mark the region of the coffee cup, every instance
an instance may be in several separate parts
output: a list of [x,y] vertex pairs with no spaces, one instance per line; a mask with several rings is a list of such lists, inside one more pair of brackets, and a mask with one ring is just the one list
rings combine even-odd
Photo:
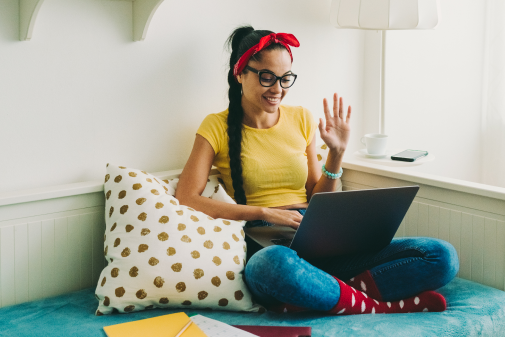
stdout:
[[385,154],[387,145],[388,136],[389,135],[373,133],[375,134],[368,134],[364,135],[361,139],[361,143],[363,143],[366,147],[368,154],[375,155],[380,155]]

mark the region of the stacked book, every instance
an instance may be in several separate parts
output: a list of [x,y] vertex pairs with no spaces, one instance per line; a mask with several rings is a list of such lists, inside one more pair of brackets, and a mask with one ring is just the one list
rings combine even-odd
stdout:
[[185,312],[181,312],[162,316],[103,327],[108,337],[158,336],[171,337],[267,337],[273,336],[278,337],[282,336],[297,337],[311,337],[311,327],[264,326],[231,325],[200,315],[196,315],[189,317]]

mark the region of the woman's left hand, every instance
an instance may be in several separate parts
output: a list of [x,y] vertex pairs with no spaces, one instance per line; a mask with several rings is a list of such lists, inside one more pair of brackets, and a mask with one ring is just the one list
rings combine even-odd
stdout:
[[335,93],[333,97],[333,117],[331,114],[326,97],[323,100],[324,110],[326,122],[326,127],[323,121],[320,117],[319,128],[322,140],[324,141],[330,150],[334,150],[338,153],[343,153],[345,150],[349,141],[350,135],[350,126],[351,106],[348,107],[346,118],[344,120],[343,105],[343,100],[341,96],[339,100],[337,93]]

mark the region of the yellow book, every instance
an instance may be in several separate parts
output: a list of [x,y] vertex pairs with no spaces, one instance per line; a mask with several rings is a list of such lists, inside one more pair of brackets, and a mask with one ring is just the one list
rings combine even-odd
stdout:
[[[189,324],[191,320],[184,312],[180,312],[136,321],[103,327],[108,337],[133,337],[142,336],[159,337],[175,337]],[[178,335],[181,337],[208,337],[195,323],[191,323],[182,334]]]

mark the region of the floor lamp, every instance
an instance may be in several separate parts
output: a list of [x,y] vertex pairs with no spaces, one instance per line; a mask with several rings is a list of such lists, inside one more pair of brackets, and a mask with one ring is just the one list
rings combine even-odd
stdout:
[[434,29],[440,21],[440,5],[439,0],[333,0],[331,5],[330,18],[331,24],[337,28],[352,29],[378,30],[382,31],[381,63],[381,68],[380,72],[381,84],[380,93],[381,97],[380,118],[379,133],[386,133],[385,89],[386,45],[386,30]]

